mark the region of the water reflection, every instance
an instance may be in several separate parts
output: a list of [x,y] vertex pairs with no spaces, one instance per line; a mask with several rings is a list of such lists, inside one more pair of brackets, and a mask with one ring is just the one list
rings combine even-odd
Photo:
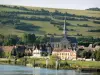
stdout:
[[[94,73],[85,73],[84,71],[84,73],[73,70],[54,70],[50,69],[38,68],[33,68],[21,66],[17,66],[5,65],[0,65],[0,75],[91,75],[92,74],[93,75],[93,74]],[[95,73],[94,75],[99,75],[100,75],[100,73]]]

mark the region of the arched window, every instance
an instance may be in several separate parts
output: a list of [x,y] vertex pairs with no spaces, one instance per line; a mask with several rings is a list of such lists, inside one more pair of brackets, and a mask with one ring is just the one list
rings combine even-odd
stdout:
[[66,48],[66,45],[64,45],[64,48]]

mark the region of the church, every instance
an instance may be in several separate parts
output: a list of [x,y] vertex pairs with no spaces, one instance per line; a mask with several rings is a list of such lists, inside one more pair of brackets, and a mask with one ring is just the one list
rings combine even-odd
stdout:
[[63,29],[63,36],[61,37],[52,37],[51,35],[50,39],[50,43],[54,50],[55,48],[62,49],[68,49],[77,50],[77,41],[75,37],[69,37],[67,34],[66,21],[66,17],[65,17]]
[[[74,56],[76,56],[75,53],[76,55],[75,51],[76,53],[77,47],[77,41],[75,37],[69,37],[67,34],[66,23],[66,19],[65,17],[64,23],[63,32],[63,36],[61,37],[54,37],[50,36],[48,39],[50,40],[46,43],[44,45],[43,43],[38,45],[34,45],[33,50],[32,56],[35,57],[40,57],[45,55],[43,54],[48,54],[44,56],[47,56],[53,54],[57,54],[55,55],[59,54],[56,52],[64,52],[68,51],[67,54],[69,51],[70,54],[68,55],[74,54]],[[70,57],[71,56],[68,56],[66,57],[66,52],[64,56],[65,58],[61,57],[64,59],[67,58],[66,59]],[[75,52],[73,52],[74,50]]]

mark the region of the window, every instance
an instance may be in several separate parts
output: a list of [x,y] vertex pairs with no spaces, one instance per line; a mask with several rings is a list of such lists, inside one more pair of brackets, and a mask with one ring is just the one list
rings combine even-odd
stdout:
[[66,48],[66,45],[64,45],[64,48]]

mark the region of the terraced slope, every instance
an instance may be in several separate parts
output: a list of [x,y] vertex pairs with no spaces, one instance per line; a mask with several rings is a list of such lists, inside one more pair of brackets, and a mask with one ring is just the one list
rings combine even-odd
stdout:
[[60,34],[58,35],[62,34],[63,24],[63,20],[65,15],[67,18],[67,23],[68,35],[75,36],[89,36],[100,37],[100,11],[96,11],[82,10],[63,9],[44,8],[35,7],[21,6],[12,6],[4,5],[0,5],[0,33],[5,35],[12,34],[16,34],[20,36],[24,33],[26,32],[27,33],[35,33],[36,35],[53,34]]

